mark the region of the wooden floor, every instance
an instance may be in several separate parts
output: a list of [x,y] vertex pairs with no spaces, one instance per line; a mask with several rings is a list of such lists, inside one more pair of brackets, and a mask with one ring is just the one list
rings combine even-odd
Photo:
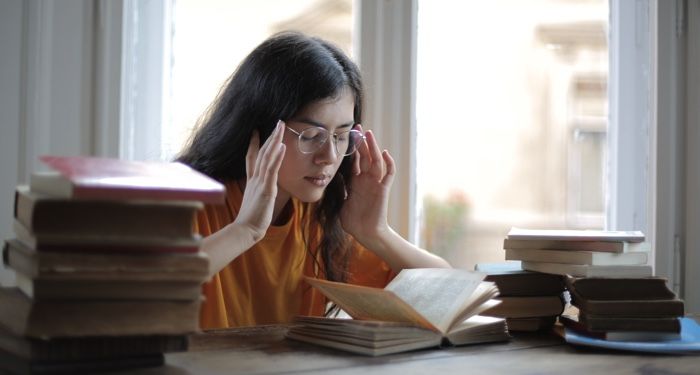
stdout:
[[508,343],[487,344],[450,348],[424,350],[381,357],[365,357],[284,339],[285,326],[260,327],[211,332],[194,336],[188,352],[167,354],[165,366],[128,371],[129,374],[361,374],[395,374],[399,375],[420,374],[655,374],[700,374],[700,356],[681,356],[638,354],[573,347],[552,333],[518,334]]

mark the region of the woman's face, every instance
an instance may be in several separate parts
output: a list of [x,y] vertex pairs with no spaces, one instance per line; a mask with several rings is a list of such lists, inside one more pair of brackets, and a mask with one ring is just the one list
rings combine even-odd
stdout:
[[[280,168],[278,180],[279,189],[278,198],[287,199],[294,196],[303,202],[316,202],[322,198],[324,190],[336,173],[342,161],[344,156],[336,151],[336,144],[330,137],[317,151],[309,153],[303,153],[298,146],[299,135],[286,128],[283,141],[286,146],[285,155]],[[344,132],[352,129],[354,125],[354,97],[350,88],[345,88],[339,97],[326,99],[314,102],[301,109],[296,115],[286,121],[286,126],[299,133],[309,128],[322,127],[331,134]]]

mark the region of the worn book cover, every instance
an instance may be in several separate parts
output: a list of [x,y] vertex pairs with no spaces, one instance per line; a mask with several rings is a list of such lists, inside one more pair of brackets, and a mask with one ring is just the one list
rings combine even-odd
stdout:
[[676,317],[684,315],[684,301],[678,298],[653,300],[649,299],[637,300],[629,298],[617,300],[600,300],[585,298],[578,294],[576,289],[570,289],[571,302],[574,306],[578,307],[581,312],[586,314],[615,317]]
[[204,252],[190,253],[108,253],[69,251],[61,252],[40,252],[15,239],[6,240],[3,250],[3,259],[6,265],[31,279],[96,282],[96,281],[174,281],[200,283],[206,281],[209,275],[209,258]]
[[611,241],[592,241],[588,240],[584,241],[564,240],[543,240],[521,239],[513,239],[505,238],[503,244],[503,249],[536,249],[566,251],[588,251],[618,253],[639,252],[645,252],[649,251],[650,247],[648,243],[642,242]]
[[578,295],[585,299],[600,300],[662,300],[675,299],[676,295],[668,286],[668,279],[661,277],[637,277],[631,278],[617,277],[613,278],[599,277],[578,278],[569,276],[565,280],[568,290],[575,290]]
[[549,317],[561,314],[564,309],[564,298],[560,295],[554,296],[500,296],[496,299],[502,302],[483,312],[482,315],[507,318]]
[[505,260],[513,260],[543,262],[589,265],[639,265],[646,264],[648,259],[648,253],[643,251],[619,253],[588,251],[554,250],[543,250],[533,248],[529,249],[505,249]]
[[700,354],[700,325],[692,319],[688,317],[678,319],[680,327],[680,337],[676,339],[662,340],[627,340],[623,341],[609,340],[598,338],[583,334],[568,328],[565,330],[564,337],[567,342],[573,344],[609,349],[637,352],[668,354]]
[[577,315],[564,315],[559,316],[559,320],[563,326],[580,334],[594,338],[615,341],[663,341],[676,340],[680,339],[680,332],[648,331],[649,330],[629,331],[620,331],[616,330],[602,331],[595,331],[589,330],[587,326],[580,322]]
[[522,267],[527,270],[562,275],[569,275],[579,277],[608,277],[612,278],[619,277],[623,277],[627,278],[634,277],[648,277],[652,276],[652,267],[648,265],[587,265],[543,262],[525,261],[521,261]]
[[203,207],[202,202],[188,201],[148,201],[88,200],[78,200],[53,197],[37,193],[30,192],[28,186],[18,186],[15,193],[14,216],[28,231],[37,236],[55,235],[81,237],[101,237],[117,240],[126,237],[137,238],[142,237],[168,239],[180,238],[189,239],[194,235],[194,221],[196,212]]
[[506,321],[509,332],[529,332],[549,330],[553,327],[557,319],[557,316],[545,316],[543,317],[535,317],[513,318],[506,318]]
[[151,301],[155,300],[186,301],[197,300],[202,294],[202,281],[160,280],[125,280],[117,278],[113,280],[95,279],[68,279],[63,277],[41,276],[31,278],[18,271],[15,274],[17,288],[33,300],[62,300],[66,301],[97,300]]
[[676,333],[680,332],[680,317],[613,317],[605,315],[593,315],[579,312],[578,317],[579,322],[583,324],[589,331],[644,331],[665,332]]
[[70,361],[109,358],[121,358],[173,352],[187,351],[189,344],[189,337],[185,335],[143,335],[121,336],[89,336],[46,338],[32,338],[14,335],[0,327],[0,350],[4,350],[9,354],[23,359],[39,361]]
[[200,299],[189,301],[116,301],[94,300],[72,301],[59,300],[37,301],[29,298],[16,288],[0,288],[0,325],[14,335],[37,338],[45,338],[83,336],[171,335],[187,334],[198,330]]
[[561,241],[613,241],[638,242],[644,242],[645,237],[642,231],[622,231],[600,230],[583,230],[561,229],[529,229],[512,227],[509,231],[506,238],[512,240],[538,240]]
[[123,200],[127,199],[154,200],[192,200],[207,203],[219,204],[224,202],[225,189],[222,184],[181,163],[149,162],[82,156],[41,156],[41,161],[58,173],[35,173],[31,176],[30,185],[32,191],[59,197],[81,199],[112,199]]
[[563,276],[522,270],[519,262],[501,262],[497,263],[479,263],[475,266],[475,270],[486,273],[485,280],[495,283],[499,290],[499,296],[547,296],[560,295],[565,289],[563,280]]
[[198,253],[202,237],[198,234],[193,234],[189,237],[137,236],[108,236],[87,234],[81,235],[62,233],[36,234],[32,232],[17,220],[13,220],[13,227],[16,238],[29,247],[40,252],[54,252],[58,253],[73,252],[98,253]]

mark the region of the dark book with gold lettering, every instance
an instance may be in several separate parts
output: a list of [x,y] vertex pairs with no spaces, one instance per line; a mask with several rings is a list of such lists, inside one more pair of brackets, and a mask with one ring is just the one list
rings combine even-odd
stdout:
[[292,326],[287,334],[289,338],[366,355],[382,355],[443,345],[458,345],[502,341],[509,339],[504,319],[480,316],[479,313],[498,303],[493,298],[499,293],[493,283],[483,281],[484,274],[456,269],[404,269],[384,289],[374,288],[307,278],[307,282],[320,291],[353,319],[298,317],[296,325]]

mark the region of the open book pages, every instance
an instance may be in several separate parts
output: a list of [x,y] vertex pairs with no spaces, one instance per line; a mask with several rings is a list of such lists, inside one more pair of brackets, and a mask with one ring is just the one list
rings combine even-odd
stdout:
[[496,302],[488,302],[499,293],[494,283],[482,281],[485,275],[481,273],[456,269],[404,269],[383,289],[366,287],[317,279],[306,278],[307,282],[344,310],[355,319],[408,323],[445,334],[455,325],[493,306]]

